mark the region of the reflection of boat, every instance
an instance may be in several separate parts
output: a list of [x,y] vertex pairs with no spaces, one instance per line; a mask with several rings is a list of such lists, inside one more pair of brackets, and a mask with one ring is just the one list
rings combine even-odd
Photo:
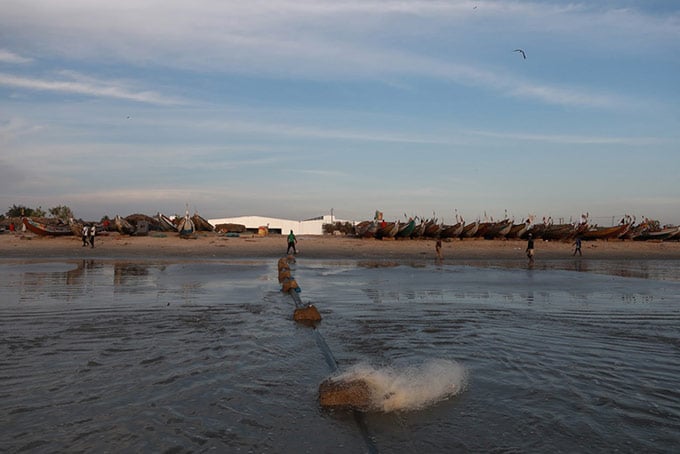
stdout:
[[149,274],[148,266],[130,263],[114,263],[114,285],[119,286],[128,283],[127,281],[141,280],[141,278]]
[[60,236],[73,235],[70,225],[55,225],[44,223],[28,218],[24,217],[22,221],[26,228],[28,230],[35,234],[49,236]]

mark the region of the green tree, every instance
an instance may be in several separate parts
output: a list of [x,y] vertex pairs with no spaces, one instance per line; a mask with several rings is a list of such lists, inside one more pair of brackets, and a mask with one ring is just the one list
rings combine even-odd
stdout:
[[5,214],[9,217],[20,217],[24,216],[31,217],[45,217],[46,213],[42,209],[41,207],[34,209],[21,205],[13,204]]
[[73,213],[69,206],[58,206],[49,209],[50,214],[54,217],[62,220],[63,221],[67,221],[73,217]]

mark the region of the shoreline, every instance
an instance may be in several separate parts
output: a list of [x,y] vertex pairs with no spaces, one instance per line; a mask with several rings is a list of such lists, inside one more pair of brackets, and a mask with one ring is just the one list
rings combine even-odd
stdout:
[[[271,259],[284,257],[286,249],[286,237],[282,235],[228,237],[209,232],[199,233],[196,239],[181,239],[176,235],[130,237],[114,233],[96,237],[95,248],[82,247],[81,239],[75,236],[49,237],[17,232],[0,235],[0,258],[5,259],[113,259],[140,260],[189,259]],[[297,245],[299,250],[298,258],[305,259],[393,261],[399,263],[418,261],[432,261],[436,259],[435,239],[397,240],[380,240],[328,235],[330,236],[299,236]],[[680,242],[642,242],[617,240],[582,242],[583,257],[574,256],[572,243],[536,241],[536,265],[542,261],[581,260],[680,260]],[[511,261],[526,262],[525,250],[527,241],[513,240],[456,239],[442,242],[443,263],[453,263],[475,261]]]

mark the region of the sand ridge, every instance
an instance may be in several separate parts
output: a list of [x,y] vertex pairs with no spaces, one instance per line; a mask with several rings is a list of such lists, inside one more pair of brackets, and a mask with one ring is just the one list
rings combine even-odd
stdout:
[[[277,258],[285,255],[287,245],[285,235],[227,237],[214,233],[199,233],[195,239],[181,239],[176,235],[165,234],[134,237],[113,233],[96,237],[95,249],[83,247],[79,237],[46,237],[17,232],[0,234],[0,257],[33,259],[50,258],[99,258],[154,259],[191,258],[218,259]],[[320,236],[298,236],[299,258],[391,261],[436,260],[435,239],[380,240],[328,235]],[[545,260],[671,260],[680,259],[680,242],[646,242],[612,240],[583,242],[583,258],[573,257],[573,244],[565,242],[536,241],[536,261]],[[442,251],[444,263],[462,260],[525,260],[526,241],[512,240],[457,239],[450,241],[444,241]]]

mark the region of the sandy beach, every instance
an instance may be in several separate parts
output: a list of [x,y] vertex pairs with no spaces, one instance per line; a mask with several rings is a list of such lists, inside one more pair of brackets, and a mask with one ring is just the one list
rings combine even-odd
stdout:
[[[286,254],[286,240],[284,236],[274,235],[263,237],[252,235],[228,237],[212,233],[200,233],[196,239],[181,239],[174,235],[154,235],[138,237],[124,236],[114,233],[96,237],[95,248],[82,247],[80,238],[74,236],[64,237],[46,237],[17,232],[0,235],[0,257],[8,259],[92,258],[133,260],[186,258],[221,259],[275,258]],[[430,239],[406,240],[386,240],[364,239],[340,236],[300,236],[298,240],[299,258],[392,261],[399,263],[417,260],[435,260],[435,241]],[[582,260],[680,260],[680,242],[641,242],[616,240],[584,242],[582,247],[583,255]],[[443,262],[481,260],[525,260],[524,252],[527,242],[519,240],[496,240],[469,239],[461,240],[443,241]],[[547,260],[574,260],[571,243],[536,241],[536,261]]]

